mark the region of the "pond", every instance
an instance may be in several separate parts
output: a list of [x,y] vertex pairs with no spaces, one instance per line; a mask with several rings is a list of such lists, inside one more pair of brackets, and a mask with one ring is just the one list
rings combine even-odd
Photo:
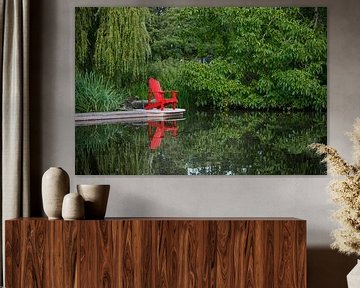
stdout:
[[185,119],[166,121],[151,121],[140,123],[125,123],[84,126],[76,126],[76,175],[83,175],[317,175],[326,174],[326,165],[320,163],[321,159],[306,147],[313,142],[326,143],[327,139],[326,114],[311,112],[238,112],[216,113],[212,111],[186,111],[184,115]]

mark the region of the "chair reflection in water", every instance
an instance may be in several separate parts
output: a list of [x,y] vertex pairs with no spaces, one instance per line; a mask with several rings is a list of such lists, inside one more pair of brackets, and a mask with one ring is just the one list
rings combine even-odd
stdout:
[[[165,136],[165,132],[172,132],[172,137],[177,137],[178,130],[176,121],[175,120],[171,121],[166,121],[162,120],[157,122],[153,121],[148,121],[148,135],[150,142],[149,146],[151,150],[154,150],[158,148],[161,144],[162,140]],[[155,132],[154,130],[153,128],[155,128]]]

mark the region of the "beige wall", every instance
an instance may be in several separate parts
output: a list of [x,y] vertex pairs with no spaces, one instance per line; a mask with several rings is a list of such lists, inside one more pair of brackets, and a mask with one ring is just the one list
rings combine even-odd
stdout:
[[[329,234],[335,225],[328,218],[333,207],[330,203],[326,187],[330,178],[326,176],[258,176],[218,177],[150,176],[143,177],[125,176],[74,176],[75,151],[74,137],[74,7],[83,5],[104,6],[115,6],[123,3],[130,5],[165,5],[170,1],[100,1],[42,0],[32,1],[31,22],[31,78],[32,176],[34,214],[40,213],[39,188],[42,174],[49,166],[61,166],[70,173],[72,191],[79,183],[111,183],[111,193],[107,216],[289,216],[302,218],[308,220],[308,247],[314,251],[320,247],[327,247],[331,240]],[[328,140],[329,144],[336,146],[347,159],[351,159],[351,145],[344,133],[350,131],[354,119],[360,115],[360,9],[360,1],[355,0],[339,1],[334,0],[313,1],[307,0],[289,1],[229,1],[223,0],[222,5],[271,5],[328,6]],[[217,1],[197,0],[176,1],[178,7],[188,4],[197,5],[216,4]],[[320,272],[320,265],[309,262],[309,271]],[[308,259],[316,260],[312,253]],[[331,253],[332,260],[338,254]]]

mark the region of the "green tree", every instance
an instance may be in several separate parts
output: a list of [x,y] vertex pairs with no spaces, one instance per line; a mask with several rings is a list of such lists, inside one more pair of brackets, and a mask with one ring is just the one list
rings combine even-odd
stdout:
[[155,8],[151,8],[151,16],[150,21],[147,22],[147,27],[151,40],[152,60],[165,60],[169,58],[180,59],[195,59],[206,56],[212,49],[211,39],[213,35],[207,33],[208,29],[201,23],[201,19],[196,13],[196,11],[200,11],[207,8],[189,8],[157,7]]
[[321,110],[326,108],[326,56],[327,52],[326,29],[326,9],[320,8],[199,8],[190,7],[161,9],[161,13],[155,13],[158,25],[156,29],[151,30],[154,59],[176,58],[186,63],[180,67],[183,73],[179,73],[183,86],[176,88],[194,96],[198,106],[216,106],[222,109],[229,107],[291,109],[312,109]]

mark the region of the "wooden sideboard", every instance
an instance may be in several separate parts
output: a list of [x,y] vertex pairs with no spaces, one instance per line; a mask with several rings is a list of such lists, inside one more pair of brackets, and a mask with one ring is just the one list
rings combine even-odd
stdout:
[[49,220],[42,218],[23,218],[5,221],[6,265],[6,288],[35,287],[55,288],[72,287],[96,288],[105,287],[158,288],[162,287],[179,288],[193,287],[256,288],[268,287],[301,288],[306,287],[306,221],[292,218],[139,218],[121,218],[101,220],[85,220],[77,221]]

